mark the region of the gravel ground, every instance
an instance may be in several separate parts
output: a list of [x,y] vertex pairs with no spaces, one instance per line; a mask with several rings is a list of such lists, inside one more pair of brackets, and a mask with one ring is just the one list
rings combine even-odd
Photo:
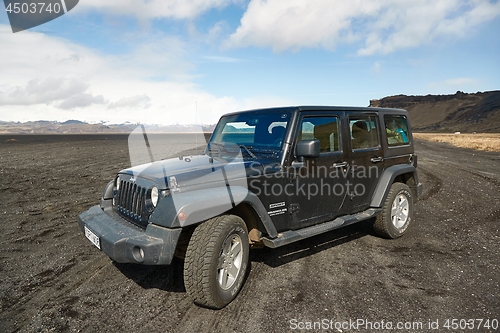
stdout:
[[[116,264],[90,244],[77,227],[76,216],[98,202],[103,188],[116,172],[129,164],[127,137],[118,135],[96,136],[0,136],[0,235],[0,332],[291,332],[295,331],[372,332],[500,332],[494,325],[500,318],[499,222],[500,218],[500,154],[460,149],[441,143],[417,142],[420,177],[425,186],[423,195],[415,207],[415,223],[404,237],[394,240],[381,239],[373,234],[370,223],[362,223],[280,248],[255,250],[250,254],[251,272],[239,296],[227,308],[217,311],[196,307],[187,296],[182,279],[182,262],[178,259],[169,267],[158,267]],[[448,319],[475,319],[474,328],[450,329],[445,328]],[[397,329],[397,323],[407,325],[406,329]]]

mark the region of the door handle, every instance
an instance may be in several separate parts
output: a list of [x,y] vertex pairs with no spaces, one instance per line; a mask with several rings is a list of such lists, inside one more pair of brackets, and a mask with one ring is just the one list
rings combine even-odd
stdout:
[[346,162],[342,162],[340,163],[333,163],[332,167],[336,168],[340,168],[347,167],[348,165],[348,163]]
[[381,157],[373,157],[372,159],[371,157],[371,162],[375,163],[382,162],[383,160],[383,158]]

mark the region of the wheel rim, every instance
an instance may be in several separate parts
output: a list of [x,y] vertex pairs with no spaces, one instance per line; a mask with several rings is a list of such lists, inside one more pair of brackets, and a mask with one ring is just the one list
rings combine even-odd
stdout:
[[223,245],[221,253],[219,257],[218,265],[217,270],[217,280],[220,286],[223,290],[227,290],[233,285],[237,278],[242,266],[243,250],[242,241],[240,235],[232,235],[226,239]]
[[391,219],[393,224],[396,228],[400,229],[407,223],[409,216],[409,201],[407,196],[401,193],[402,194],[397,195],[392,205],[391,212]]

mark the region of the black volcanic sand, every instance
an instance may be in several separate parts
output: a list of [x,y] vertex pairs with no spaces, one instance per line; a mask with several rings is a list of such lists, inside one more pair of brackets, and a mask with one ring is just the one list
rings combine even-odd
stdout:
[[[119,169],[130,166],[126,135],[49,136],[0,136],[0,332],[288,332],[309,322],[330,323],[363,320],[373,323],[421,322],[423,329],[395,330],[391,332],[429,332],[429,320],[440,325],[436,332],[449,331],[444,328],[447,319],[500,319],[499,285],[500,231],[500,158],[498,153],[475,152],[437,143],[417,142],[420,176],[425,186],[424,195],[415,208],[415,223],[404,237],[396,240],[385,240],[374,235],[368,222],[351,226],[277,249],[260,249],[251,253],[251,271],[242,291],[235,301],[221,311],[214,311],[194,306],[186,295],[182,279],[182,262],[177,260],[169,267],[140,266],[115,264],[87,240],[77,227],[76,218],[79,213],[98,203],[103,188]],[[374,331],[363,326],[342,331]],[[454,331],[497,331],[482,329]]]

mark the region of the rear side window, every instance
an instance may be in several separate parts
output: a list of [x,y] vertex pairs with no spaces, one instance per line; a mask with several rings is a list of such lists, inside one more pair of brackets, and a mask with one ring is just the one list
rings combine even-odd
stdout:
[[409,144],[409,134],[407,120],[406,116],[392,115],[385,115],[384,118],[386,132],[387,142],[388,146],[396,146],[405,145]]

